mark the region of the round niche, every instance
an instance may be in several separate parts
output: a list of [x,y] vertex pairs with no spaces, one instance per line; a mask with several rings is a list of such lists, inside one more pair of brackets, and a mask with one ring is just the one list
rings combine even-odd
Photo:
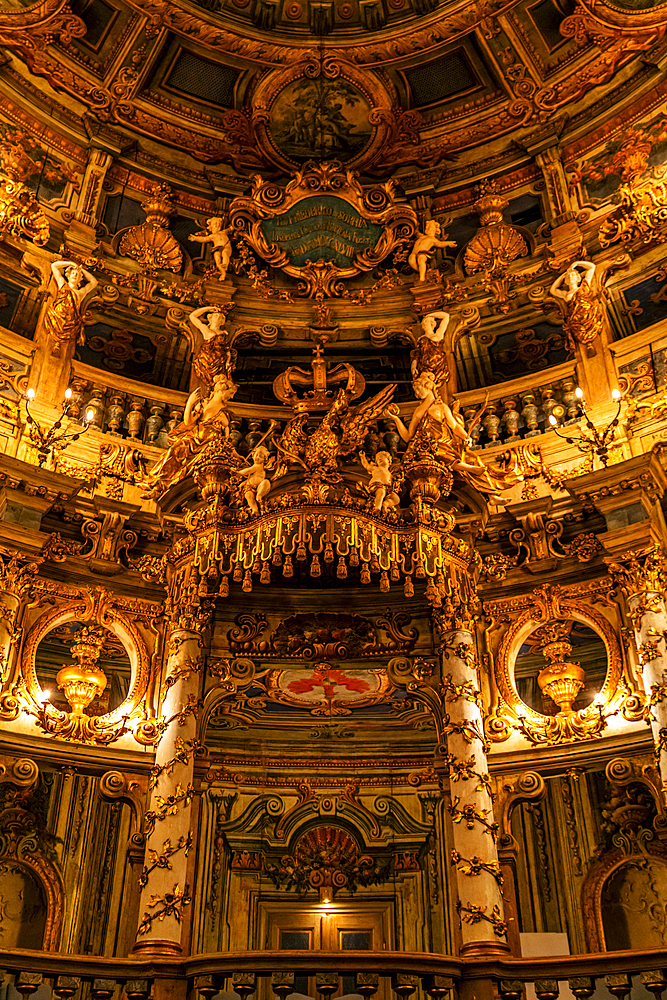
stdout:
[[577,620],[562,618],[535,627],[523,640],[516,655],[513,670],[514,686],[521,701],[536,713],[548,716],[585,709],[592,704],[604,685],[608,666],[607,649],[601,636],[588,624]]
[[126,699],[130,690],[132,670],[128,653],[118,637],[104,626],[76,621],[69,621],[58,625],[38,642],[35,654],[35,670],[42,692],[48,692],[50,705],[62,711],[93,717],[103,716],[117,709]]

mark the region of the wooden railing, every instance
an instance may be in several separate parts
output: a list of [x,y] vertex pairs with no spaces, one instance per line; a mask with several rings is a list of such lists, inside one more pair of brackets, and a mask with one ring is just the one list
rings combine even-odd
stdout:
[[434,1000],[444,997],[452,990],[466,996],[498,996],[507,1000],[522,1000],[527,983],[533,985],[538,1000],[557,1000],[560,983],[568,982],[570,991],[579,1000],[587,1000],[601,987],[600,996],[622,999],[632,993],[634,977],[641,976],[641,985],[658,999],[667,986],[667,952],[664,948],[648,951],[619,951],[552,958],[461,958],[430,953],[384,952],[360,952],[250,951],[190,956],[182,959],[141,956],[120,958],[67,955],[53,952],[0,950],[0,967],[8,971],[15,988],[26,999],[38,988],[49,985],[55,1000],[72,1000],[82,994],[95,1000],[111,1000],[124,994],[127,1000],[161,1000],[169,996],[185,996],[189,989],[197,990],[200,1000],[208,1000],[222,989],[234,990],[244,1000],[261,986],[266,996],[268,986],[282,1000],[294,991],[295,976],[312,976],[317,993],[326,1000],[339,991],[341,976],[354,976],[357,992],[369,999],[380,989],[388,997],[388,986],[403,1000],[421,990]]

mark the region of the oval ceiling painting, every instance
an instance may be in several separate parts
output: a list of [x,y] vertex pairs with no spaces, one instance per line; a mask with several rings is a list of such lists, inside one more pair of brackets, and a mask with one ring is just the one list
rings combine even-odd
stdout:
[[270,109],[270,135],[278,151],[294,163],[302,163],[312,159],[337,159],[345,164],[358,156],[368,143],[373,133],[373,128],[369,121],[371,105],[361,91],[347,79],[311,79],[300,77],[289,84],[278,94]]

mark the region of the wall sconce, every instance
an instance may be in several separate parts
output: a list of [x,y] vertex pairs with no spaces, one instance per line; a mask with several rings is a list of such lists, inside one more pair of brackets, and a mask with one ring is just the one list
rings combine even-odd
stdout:
[[44,467],[48,459],[52,458],[57,450],[62,452],[73,442],[79,439],[89,428],[94,415],[93,410],[88,410],[84,419],[84,425],[73,434],[70,422],[63,427],[63,420],[68,418],[71,402],[72,391],[69,387],[65,393],[60,416],[50,429],[45,429],[34,416],[31,411],[30,406],[35,397],[35,390],[31,388],[21,397],[25,400],[26,412],[26,420],[29,430],[30,440],[37,450],[38,464],[40,468]]
[[587,434],[580,430],[577,437],[561,434],[558,430],[558,420],[552,413],[549,417],[549,423],[554,429],[556,434],[568,443],[576,445],[579,451],[587,455],[597,454],[605,469],[607,468],[609,459],[609,446],[614,439],[619,420],[622,398],[620,391],[616,388],[612,392],[612,399],[618,404],[615,416],[603,430],[599,431],[588,416],[581,388],[577,386],[575,393],[580,403],[587,429],[591,433]]

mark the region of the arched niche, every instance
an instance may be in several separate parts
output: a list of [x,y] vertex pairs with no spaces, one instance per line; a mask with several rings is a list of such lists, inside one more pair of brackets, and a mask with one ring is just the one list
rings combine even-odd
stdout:
[[618,850],[611,851],[593,864],[582,886],[582,907],[587,946],[590,951],[667,949],[667,852],[661,844],[650,842],[644,851],[625,856]]

